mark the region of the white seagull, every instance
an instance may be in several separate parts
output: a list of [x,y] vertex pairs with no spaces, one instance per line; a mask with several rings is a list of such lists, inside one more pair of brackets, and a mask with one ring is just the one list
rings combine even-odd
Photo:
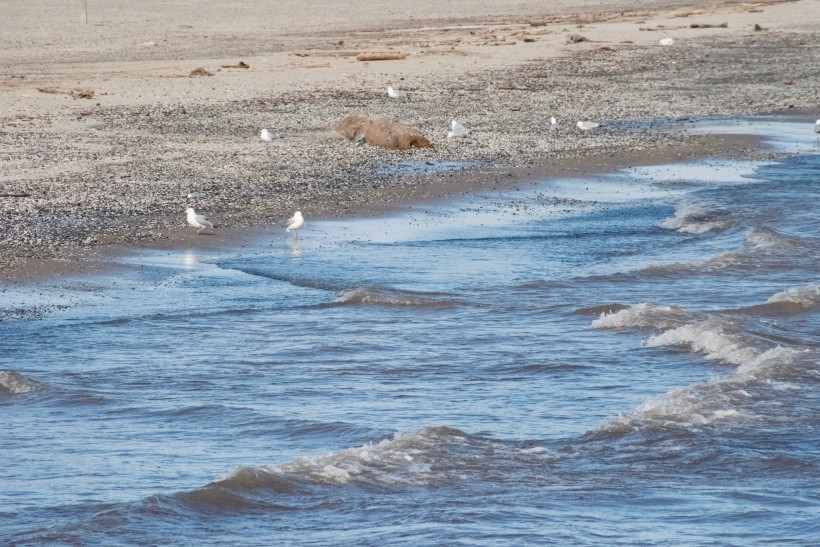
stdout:
[[395,89],[391,87],[387,87],[387,93],[390,98],[401,98],[405,96],[406,96],[406,92],[398,90]]
[[193,227],[197,228],[197,234],[202,233],[203,230],[208,229],[213,230],[214,227],[204,214],[197,214],[194,209],[189,207],[186,211],[187,215],[187,223]]
[[447,139],[462,137],[468,134],[470,130],[460,123],[453,119],[451,122],[451,130],[447,134]]
[[267,129],[262,129],[260,133],[260,137],[263,141],[268,142],[281,138],[279,134],[269,132]]
[[664,46],[670,46],[674,44],[674,40],[671,38],[664,38],[660,40],[659,41],[659,45]]
[[814,131],[816,132],[814,133],[820,134],[820,119],[816,121]]
[[286,231],[289,232],[294,231],[294,240],[298,240],[298,230],[304,226],[304,219],[300,211],[296,211],[293,216],[287,220],[287,226]]
[[555,117],[553,115],[550,120],[550,129],[553,130],[557,130],[560,124],[559,123]]
[[582,130],[584,131],[588,131],[595,128],[599,127],[600,124],[595,122],[583,121],[578,121],[577,123],[577,127]]

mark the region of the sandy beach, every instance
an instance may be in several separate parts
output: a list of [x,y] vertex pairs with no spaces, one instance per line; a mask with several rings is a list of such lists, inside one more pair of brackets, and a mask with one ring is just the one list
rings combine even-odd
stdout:
[[[819,1],[738,3],[682,2],[550,2],[417,2],[388,7],[378,3],[312,3],[309,9],[296,2],[197,3],[196,11],[161,2],[87,2],[87,22],[82,2],[1,2],[0,34],[0,276],[5,280],[26,280],[32,271],[85,269],[114,245],[206,245],[240,235],[245,228],[279,225],[297,208],[309,218],[368,214],[402,203],[510,184],[528,177],[610,170],[622,166],[709,155],[754,157],[770,155],[748,139],[693,135],[690,122],[696,118],[794,112],[812,122],[820,110]],[[349,142],[329,129],[332,122],[350,114],[385,115],[418,129],[433,143],[431,148],[397,151]],[[204,237],[185,225],[185,208],[207,212],[221,235]],[[472,130],[465,138],[447,140],[448,125],[454,117]],[[360,53],[406,54],[400,60],[356,60]],[[283,136],[268,144],[258,138],[261,127]],[[574,128],[579,119],[602,124],[588,133]],[[387,85],[408,93],[401,99],[388,98]],[[550,117],[561,120],[560,130],[550,131]]]

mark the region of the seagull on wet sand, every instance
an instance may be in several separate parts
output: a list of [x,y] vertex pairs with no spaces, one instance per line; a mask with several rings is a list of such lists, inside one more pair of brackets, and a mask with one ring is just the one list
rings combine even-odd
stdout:
[[201,214],[197,214],[194,209],[189,207],[186,211],[187,215],[187,223],[193,227],[197,228],[197,233],[200,234],[203,230],[208,229],[212,230],[215,228],[205,215]]
[[600,124],[595,122],[585,121],[578,121],[576,125],[580,129],[584,131],[588,131],[595,128],[599,127]]
[[300,211],[296,211],[292,217],[286,222],[287,226],[286,231],[289,232],[294,231],[294,240],[298,240],[298,230],[304,226],[304,219]]
[[387,87],[387,93],[390,98],[401,98],[406,96],[406,92],[394,89],[393,87]]
[[281,137],[278,134],[269,132],[268,130],[263,128],[260,133],[260,137],[263,141],[268,142],[270,142],[276,139],[278,139]]
[[462,137],[468,134],[470,130],[460,123],[453,119],[451,122],[451,131],[448,132],[447,137],[449,139],[453,138]]

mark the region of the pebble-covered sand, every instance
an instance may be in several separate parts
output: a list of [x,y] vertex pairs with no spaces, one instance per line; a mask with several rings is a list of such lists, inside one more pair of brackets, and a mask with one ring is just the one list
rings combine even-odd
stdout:
[[[352,68],[371,66],[357,78],[343,72],[323,83],[226,95],[217,92],[188,98],[156,96],[129,104],[109,104],[104,100],[62,98],[61,108],[0,112],[0,164],[0,268],[10,277],[34,259],[76,260],[113,243],[165,244],[197,238],[184,224],[186,206],[206,212],[219,229],[280,224],[298,207],[309,217],[367,214],[405,200],[433,198],[471,188],[508,184],[523,174],[555,173],[568,164],[599,170],[681,154],[768,155],[744,142],[692,135],[692,120],[705,117],[735,117],[774,112],[812,113],[820,104],[820,24],[794,30],[752,28],[690,35],[665,48],[656,42],[671,33],[650,29],[650,44],[616,39],[566,44],[566,34],[595,36],[595,30],[585,26],[530,23],[494,40],[515,43],[492,46],[497,50],[523,47],[548,35],[566,45],[546,56],[517,55],[521,62],[481,62],[480,50],[465,48],[464,69],[453,73],[438,66],[427,75],[416,69],[404,79],[396,71],[380,76],[378,63],[400,65],[404,60],[363,63],[344,59]],[[349,142],[328,129],[333,121],[349,114],[386,115],[419,129],[431,140],[433,148],[395,151]],[[215,75],[199,77],[217,82],[239,72],[252,79],[255,56],[246,56],[250,69],[221,68],[213,60],[205,67]],[[447,34],[453,52],[485,31],[464,28]],[[8,89],[19,91],[24,75],[19,63],[0,76]],[[471,129],[467,137],[448,140],[446,134],[453,117]],[[439,55],[406,46],[414,40],[405,37],[397,49],[410,50],[414,57]],[[586,133],[574,127],[577,120],[597,121],[602,126]],[[266,144],[258,136],[263,126],[283,137]],[[401,99],[389,99],[383,87],[393,85],[408,93]],[[551,115],[562,123],[558,130],[550,130]],[[315,57],[316,71],[325,69],[323,57]]]

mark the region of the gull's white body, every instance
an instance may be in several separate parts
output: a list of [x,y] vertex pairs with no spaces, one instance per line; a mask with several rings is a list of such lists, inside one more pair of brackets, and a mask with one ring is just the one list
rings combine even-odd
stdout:
[[469,130],[465,126],[453,119],[451,122],[451,131],[448,132],[447,137],[448,139],[462,137],[468,134]]
[[559,127],[559,123],[555,117],[553,115],[550,120],[550,126],[551,130],[555,130]]
[[401,98],[405,96],[406,94],[405,92],[397,90],[391,87],[387,87],[387,93],[389,97],[394,98]]
[[276,139],[280,138],[279,134],[271,133],[266,129],[262,129],[260,133],[260,138],[264,141],[266,142],[270,142]]
[[212,229],[214,228],[212,224],[205,215],[197,214],[193,208],[189,208],[186,210],[187,216],[187,223],[193,227],[197,228],[197,233],[201,233],[205,229]]
[[674,44],[674,40],[671,38],[666,38],[659,40],[659,45],[666,46],[670,46]]
[[577,127],[582,130],[586,131],[599,127],[600,124],[598,123],[586,121],[578,121],[577,123]]
[[289,232],[294,231],[294,239],[298,239],[298,230],[304,226],[304,219],[300,211],[296,211],[293,216],[287,222],[287,226],[286,231]]
[[816,133],[820,134],[820,120],[817,120],[815,124],[815,128],[814,129],[815,133]]

